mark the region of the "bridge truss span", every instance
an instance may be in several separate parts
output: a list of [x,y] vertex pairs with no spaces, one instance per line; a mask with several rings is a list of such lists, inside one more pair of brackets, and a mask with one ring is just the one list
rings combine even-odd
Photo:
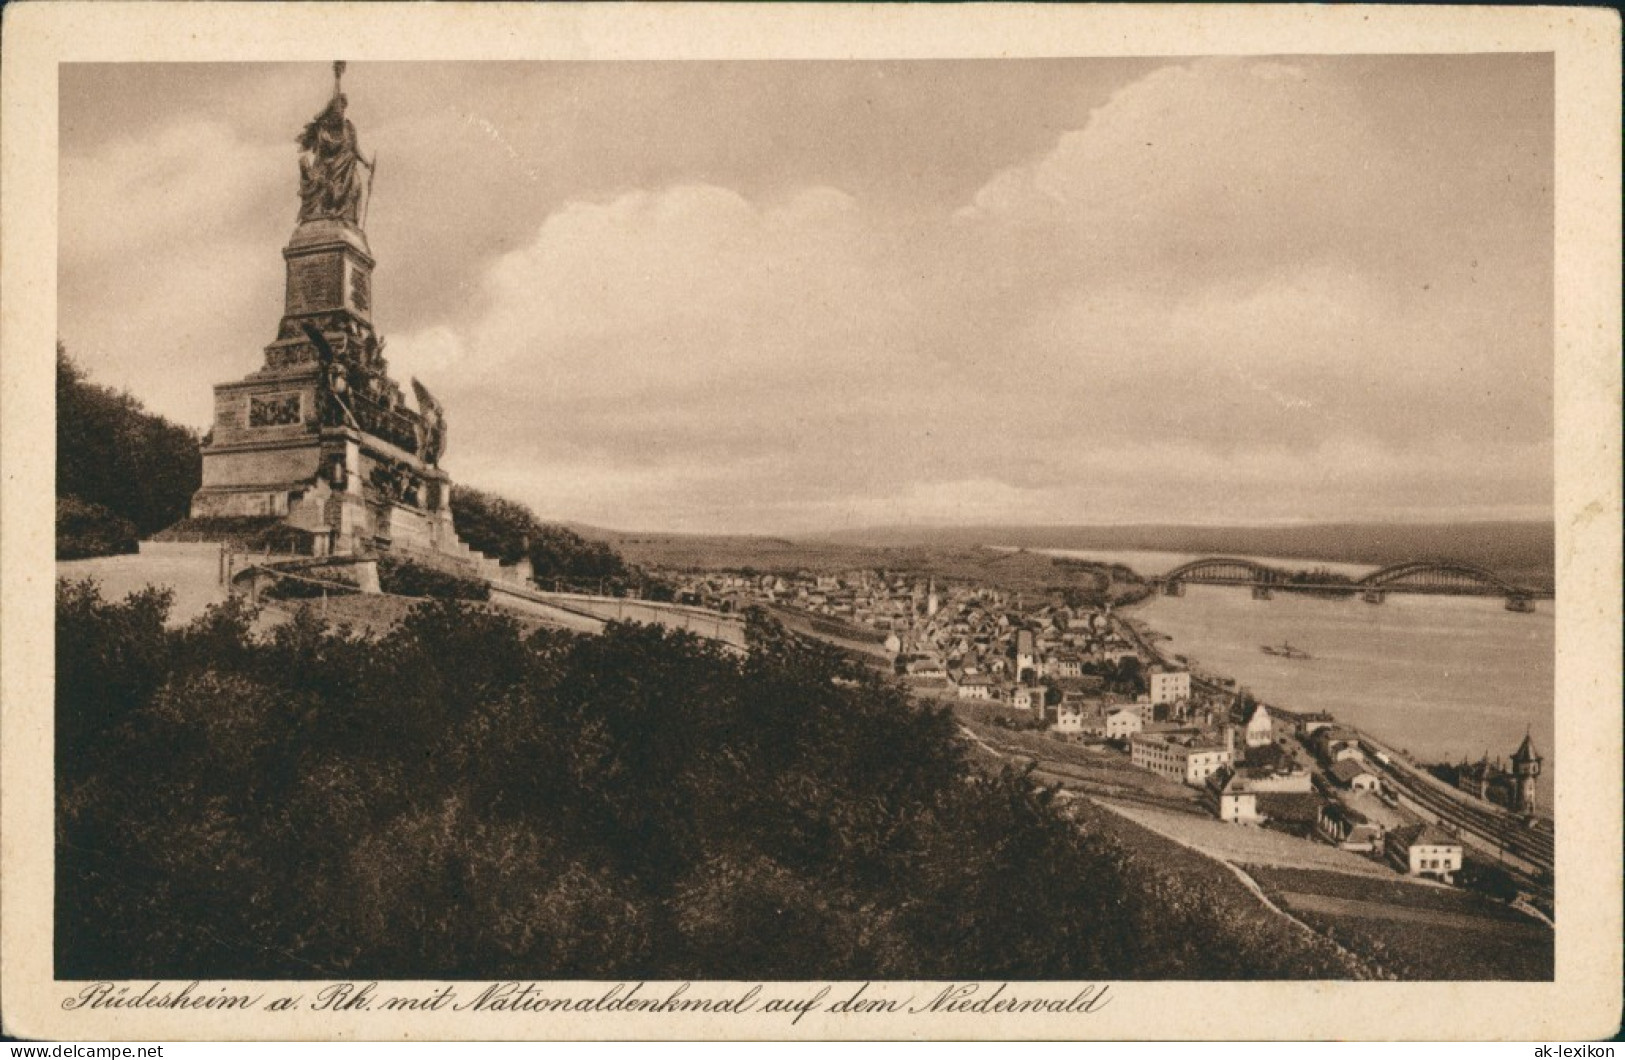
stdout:
[[1521,591],[1490,570],[1462,563],[1427,561],[1412,561],[1382,568],[1367,575],[1357,583],[1361,588],[1393,592],[1415,592],[1435,594],[1487,595],[1516,595]]
[[1320,592],[1336,595],[1361,595],[1367,602],[1380,603],[1388,593],[1451,595],[1505,596],[1510,610],[1532,611],[1532,599],[1552,597],[1551,591],[1524,588],[1487,569],[1460,562],[1433,560],[1408,561],[1380,568],[1356,580],[1327,575],[1317,579],[1314,574],[1294,573],[1240,557],[1209,557],[1188,562],[1170,570],[1154,579],[1165,595],[1183,595],[1185,584],[1250,586],[1257,598],[1267,599],[1276,592]]
[[1189,582],[1207,584],[1230,584],[1241,585],[1270,584],[1284,578],[1283,572],[1247,559],[1228,557],[1217,557],[1198,560],[1179,566],[1160,576],[1164,583]]

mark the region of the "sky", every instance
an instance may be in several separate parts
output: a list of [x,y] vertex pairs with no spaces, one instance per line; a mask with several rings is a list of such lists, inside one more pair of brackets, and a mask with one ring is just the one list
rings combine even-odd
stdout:
[[[886,525],[1240,523],[1551,518],[1553,498],[1553,69],[1550,55],[1491,55],[917,61],[349,63],[344,85],[363,151],[379,160],[366,231],[375,257],[374,316],[396,379],[419,378],[446,405],[453,479],[529,503],[542,517],[632,531],[797,533]],[[332,91],[328,64],[64,64],[60,78],[59,337],[95,380],[131,391],[151,409],[201,430],[211,421],[212,386],[257,370],[282,312],[284,246],[297,215],[297,134]]]

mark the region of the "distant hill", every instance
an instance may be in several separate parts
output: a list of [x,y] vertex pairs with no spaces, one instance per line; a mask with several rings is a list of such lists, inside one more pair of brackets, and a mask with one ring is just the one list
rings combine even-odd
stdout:
[[1425,524],[1373,523],[1335,523],[1288,526],[1176,526],[1149,524],[1110,526],[885,527],[809,535],[802,540],[809,548],[835,543],[873,547],[1006,545],[1027,548],[1179,552],[1184,553],[1262,555],[1318,561],[1381,565],[1416,559],[1451,560],[1550,583],[1555,566],[1554,527],[1551,522],[1504,521]]

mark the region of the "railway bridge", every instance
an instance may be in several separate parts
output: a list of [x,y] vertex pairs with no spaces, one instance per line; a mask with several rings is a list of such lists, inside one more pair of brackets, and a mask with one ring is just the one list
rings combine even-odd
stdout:
[[1535,599],[1552,597],[1552,592],[1515,585],[1487,568],[1452,561],[1424,560],[1409,561],[1386,566],[1355,579],[1316,578],[1315,573],[1292,572],[1249,559],[1233,557],[1209,557],[1188,562],[1152,579],[1164,595],[1181,596],[1187,583],[1249,587],[1256,598],[1267,599],[1279,591],[1312,593],[1318,595],[1359,596],[1368,603],[1381,604],[1390,593],[1441,595],[1499,596],[1506,598],[1508,610],[1531,611]]

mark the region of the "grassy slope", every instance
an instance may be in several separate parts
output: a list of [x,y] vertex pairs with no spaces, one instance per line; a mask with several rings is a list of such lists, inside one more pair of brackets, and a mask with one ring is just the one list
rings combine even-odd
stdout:
[[[1393,880],[1370,879],[1331,872],[1250,867],[1247,871],[1273,899],[1286,905],[1298,917],[1351,950],[1407,980],[1550,980],[1553,974],[1554,938],[1549,927],[1477,894]],[[1294,906],[1289,895],[1296,893],[1391,906],[1403,915],[1390,920],[1368,915],[1342,915]],[[1406,914],[1418,911],[1445,914],[1446,923],[1420,924]],[[1374,907],[1360,906],[1361,913],[1371,912]]]

